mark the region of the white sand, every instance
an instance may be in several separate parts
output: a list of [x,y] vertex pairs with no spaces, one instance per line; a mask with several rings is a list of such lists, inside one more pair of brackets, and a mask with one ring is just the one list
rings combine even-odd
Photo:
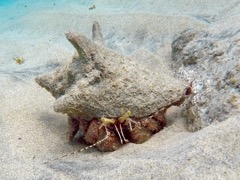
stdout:
[[[52,106],[54,100],[52,96],[34,82],[34,77],[38,74],[48,71],[70,59],[74,52],[73,48],[64,37],[64,33],[69,30],[81,32],[89,38],[91,34],[91,27],[94,20],[99,21],[108,47],[115,49],[119,52],[134,56],[141,50],[148,50],[158,56],[160,60],[170,60],[170,44],[174,36],[186,28],[204,29],[219,21],[229,19],[240,12],[240,2],[236,0],[227,3],[223,0],[215,0],[210,3],[206,0],[198,1],[178,1],[174,0],[168,1],[158,0],[146,1],[142,0],[136,1],[99,0],[82,3],[75,1],[51,1],[50,5],[44,5],[41,0],[37,4],[24,1],[18,2],[12,7],[4,8],[0,6],[0,101],[1,105],[0,112],[0,125],[1,129],[0,140],[0,179],[128,179],[237,179],[240,175],[240,117],[233,117],[219,124],[213,124],[206,128],[195,133],[187,132],[185,119],[180,117],[179,109],[173,109],[168,113],[169,125],[166,129],[155,135],[144,144],[128,144],[113,153],[101,153],[93,149],[80,154],[70,156],[62,160],[51,162],[53,159],[83,147],[79,145],[72,145],[67,143],[67,120],[65,115],[54,113]],[[25,58],[25,63],[21,65],[16,64],[13,58],[20,57]],[[94,3],[98,7],[94,10],[88,10]],[[50,164],[42,164],[48,160]]]

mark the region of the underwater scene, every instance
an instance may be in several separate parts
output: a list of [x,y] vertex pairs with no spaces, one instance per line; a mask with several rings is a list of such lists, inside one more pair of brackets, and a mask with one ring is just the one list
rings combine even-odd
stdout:
[[136,179],[238,179],[240,175],[240,16],[240,1],[208,0],[193,1],[189,0],[63,0],[41,0],[37,1],[23,0],[0,0],[0,155],[0,179]]

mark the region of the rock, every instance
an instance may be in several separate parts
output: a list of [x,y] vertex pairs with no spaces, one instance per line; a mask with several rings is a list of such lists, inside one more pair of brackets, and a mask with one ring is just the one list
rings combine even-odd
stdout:
[[193,82],[193,88],[196,94],[190,101],[185,112],[189,122],[189,129],[196,130],[205,127],[215,121],[222,121],[233,115],[239,114],[240,108],[240,27],[238,23],[217,24],[207,31],[187,30],[181,33],[172,43],[172,56],[174,63],[173,67],[177,69],[181,77],[191,80],[195,79]]

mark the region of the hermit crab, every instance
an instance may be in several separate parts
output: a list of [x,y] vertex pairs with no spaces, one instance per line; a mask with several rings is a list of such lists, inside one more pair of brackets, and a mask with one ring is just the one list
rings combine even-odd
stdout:
[[[73,140],[77,134],[80,139],[90,145],[85,149],[95,146],[101,151],[113,151],[117,149],[122,145],[129,142],[138,143],[142,143],[149,139],[153,134],[158,132],[166,126],[165,114],[167,109],[173,105],[180,106],[192,93],[191,86],[187,87],[180,79],[176,79],[171,71],[167,66],[160,63],[156,68],[150,68],[140,61],[120,54],[115,51],[105,47],[100,27],[98,23],[94,21],[92,34],[93,38],[92,41],[80,34],[71,32],[66,33],[66,37],[77,51],[71,62],[64,67],[61,67],[51,73],[41,75],[36,78],[36,82],[50,92],[56,99],[54,106],[54,111],[68,114],[69,130],[69,141]],[[151,58],[149,62],[151,65]]]

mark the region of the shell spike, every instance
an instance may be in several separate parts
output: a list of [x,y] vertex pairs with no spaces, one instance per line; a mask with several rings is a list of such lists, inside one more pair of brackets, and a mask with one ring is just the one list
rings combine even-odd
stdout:
[[94,42],[104,45],[104,42],[103,37],[99,23],[96,21],[94,21],[92,28],[92,38]]

